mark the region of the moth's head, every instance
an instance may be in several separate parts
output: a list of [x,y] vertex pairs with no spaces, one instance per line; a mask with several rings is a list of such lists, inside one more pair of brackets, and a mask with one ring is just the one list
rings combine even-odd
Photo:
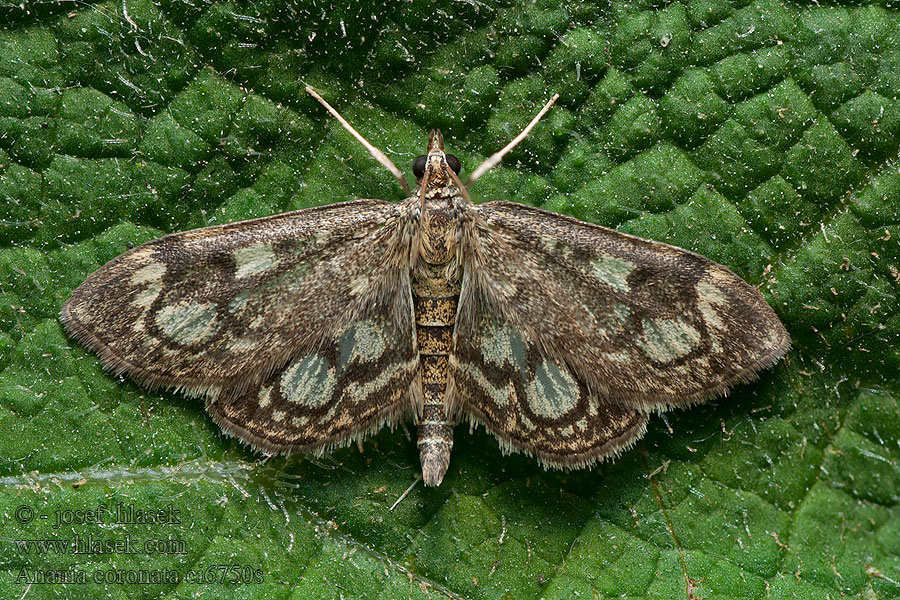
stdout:
[[453,180],[461,172],[461,164],[458,158],[453,155],[445,154],[442,133],[436,129],[430,132],[427,150],[427,154],[418,156],[413,162],[412,169],[417,181],[422,181],[424,177],[430,186],[439,183],[445,183]]

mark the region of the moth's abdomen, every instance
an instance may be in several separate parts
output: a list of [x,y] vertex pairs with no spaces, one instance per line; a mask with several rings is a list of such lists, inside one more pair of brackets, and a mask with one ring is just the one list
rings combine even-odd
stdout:
[[459,284],[445,279],[442,265],[420,266],[412,286],[416,328],[424,400],[422,413],[418,426],[418,441],[423,478],[426,485],[435,486],[440,484],[448,467],[453,441],[452,425],[448,421],[445,400],[448,375],[448,361],[459,296]]

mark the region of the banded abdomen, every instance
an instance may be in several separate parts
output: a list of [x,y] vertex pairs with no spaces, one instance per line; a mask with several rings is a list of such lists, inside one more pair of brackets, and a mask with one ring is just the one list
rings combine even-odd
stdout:
[[460,289],[458,282],[449,281],[445,274],[445,265],[419,264],[412,286],[417,338],[420,360],[424,401],[422,414],[418,426],[418,442],[423,478],[426,485],[435,486],[440,484],[448,468],[453,441],[453,431],[447,415],[445,400],[448,371],[448,363]]

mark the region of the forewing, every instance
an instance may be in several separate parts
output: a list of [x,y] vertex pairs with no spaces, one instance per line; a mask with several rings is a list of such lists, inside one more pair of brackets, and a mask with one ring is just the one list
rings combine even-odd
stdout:
[[209,398],[259,389],[293,360],[337,340],[364,308],[392,316],[403,330],[390,332],[409,337],[413,336],[407,269],[400,259],[404,218],[398,205],[374,200],[361,200],[169,235],[138,247],[109,262],[78,287],[62,309],[61,319],[68,333],[99,355],[102,363],[115,373],[127,373],[143,385],[178,388],[190,394]]
[[[503,201],[476,206],[477,224],[470,239],[455,344],[476,348],[482,341],[479,329],[482,312],[494,312],[502,326],[518,332],[534,351],[563,367],[601,403],[623,405],[644,412],[700,402],[724,391],[733,384],[752,379],[757,371],[774,363],[789,347],[789,336],[778,318],[756,290],[724,267],[689,251],[628,235],[534,208]],[[459,389],[458,405],[472,400],[463,389]]]

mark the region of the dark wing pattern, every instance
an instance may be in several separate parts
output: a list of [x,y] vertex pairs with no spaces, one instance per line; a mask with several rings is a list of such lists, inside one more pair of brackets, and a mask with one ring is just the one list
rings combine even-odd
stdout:
[[[632,236],[531,207],[505,202],[492,202],[475,207],[476,223],[464,254],[466,262],[451,368],[455,411],[482,422],[508,445],[529,451],[553,466],[581,466],[626,446],[642,433],[646,413],[699,403],[755,376],[756,372],[778,360],[789,347],[789,336],[777,317],[758,292],[726,268],[689,251]],[[520,414],[528,416],[548,441],[541,448],[515,424]],[[489,382],[512,381],[513,394],[506,396],[505,405],[494,400],[504,395]],[[575,436],[568,432],[580,426],[583,430]]]
[[[116,374],[126,373],[145,386],[177,388],[189,395],[206,397],[211,412],[224,427],[251,443],[271,451],[326,446],[364,431],[402,413],[417,367],[408,262],[409,254],[406,216],[399,205],[373,200],[362,200],[174,234],[146,243],[116,258],[90,276],[65,304],[60,317],[68,333],[99,355],[102,363]],[[265,410],[285,418],[269,432],[262,427],[237,421],[250,415],[261,424]],[[356,423],[346,423],[349,406],[354,402],[368,405]],[[317,440],[304,422],[320,418]],[[357,388],[345,384],[354,377]]]

